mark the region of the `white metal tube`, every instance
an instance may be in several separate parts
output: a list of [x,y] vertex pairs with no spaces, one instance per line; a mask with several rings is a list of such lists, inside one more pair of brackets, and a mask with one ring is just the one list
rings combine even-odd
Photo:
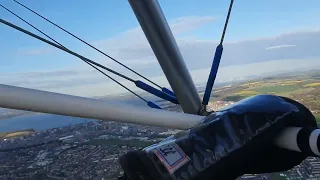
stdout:
[[111,103],[107,101],[87,98],[50,92],[31,89],[12,86],[0,84],[0,107],[39,112],[87,118],[97,119],[111,121],[115,121],[132,123],[155,126],[158,126],[176,129],[187,129],[199,123],[203,116],[180,113],[148,108],[136,107],[125,104]]
[[279,147],[285,148],[288,149],[295,151],[301,152],[300,148],[298,146],[297,142],[297,138],[298,132],[299,132],[301,128],[291,127],[293,128],[288,128],[283,131],[279,134],[279,137],[275,139],[274,143]]
[[182,108],[185,113],[194,114],[198,114],[201,108],[201,101],[193,81],[189,72],[185,64],[176,42],[168,24],[159,4],[157,0],[129,0],[130,5],[136,16],[139,22],[141,27],[145,34],[162,69],[174,92]]
[[[295,151],[309,153],[308,151],[312,151],[310,152],[312,153],[308,155],[316,156],[320,156],[318,141],[320,137],[320,129],[313,129],[297,127],[288,127],[282,131],[274,141],[275,145],[279,147]],[[304,133],[300,133],[300,131],[303,131],[304,129]],[[305,149],[310,149],[308,150]]]
[[[0,107],[39,112],[63,115],[88,118],[97,119],[108,121],[112,121],[125,122],[145,125],[165,127],[176,129],[187,129],[199,124],[204,117],[196,115],[174,112],[148,108],[140,108],[124,104],[111,103],[107,101],[100,100],[81,97],[50,92],[18,87],[0,84]],[[297,127],[289,127],[279,134],[278,138],[273,141],[279,147],[295,151],[302,151],[298,146],[297,137],[301,128]],[[317,145],[317,140],[320,135],[320,129],[316,129],[310,133],[310,138],[308,139],[311,149],[315,155],[320,155]]]

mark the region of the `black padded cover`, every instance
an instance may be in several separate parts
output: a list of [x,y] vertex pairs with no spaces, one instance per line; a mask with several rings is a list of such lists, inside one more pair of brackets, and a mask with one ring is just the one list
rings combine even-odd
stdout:
[[299,103],[287,98],[271,95],[257,95],[238,102],[226,108],[207,116],[198,126],[169,137],[163,141],[139,151],[130,152],[120,158],[120,163],[124,170],[126,175],[126,179],[134,180],[138,179],[149,180],[189,180],[193,179],[200,180],[215,179],[219,180],[224,179],[234,179],[244,174],[252,174],[282,171],[288,170],[302,162],[308,156],[305,154],[283,149],[276,147],[272,142],[279,132],[286,127],[290,126],[309,127],[317,127],[316,120],[309,110]]

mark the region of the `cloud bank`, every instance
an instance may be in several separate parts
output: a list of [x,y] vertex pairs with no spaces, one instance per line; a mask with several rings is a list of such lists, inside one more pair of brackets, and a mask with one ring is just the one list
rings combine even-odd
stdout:
[[[320,30],[312,30],[308,31],[294,32],[280,34],[272,37],[264,37],[257,39],[244,40],[235,42],[225,42],[221,65],[226,70],[219,70],[218,77],[218,81],[228,80],[234,78],[240,78],[244,76],[241,72],[246,73],[250,71],[255,74],[266,72],[267,66],[275,71],[282,71],[290,69],[314,67],[319,67],[319,63],[320,52],[317,47],[320,47]],[[32,72],[13,74],[1,74],[0,79],[0,83],[19,86],[65,93],[86,96],[95,96],[116,93],[125,91],[102,75],[95,71],[84,65],[84,68],[78,69],[71,68],[49,72]],[[98,48],[144,75],[153,79],[158,83],[164,85],[168,84],[148,42],[140,28],[133,28],[108,39],[103,40],[94,43]],[[190,33],[208,23],[214,23],[216,17],[206,16],[201,17],[195,16],[189,16],[180,18],[170,21],[170,26],[189,70],[193,71],[193,78],[196,83],[201,83],[206,80],[212,60],[218,41],[212,40],[205,40],[193,38],[186,38],[180,35]],[[91,58],[107,66],[134,78],[138,78],[104,57],[99,55],[90,55]],[[40,53],[51,53],[50,50],[43,49],[41,50],[33,50],[25,53],[33,55]],[[291,63],[285,69],[273,68],[278,65],[282,63]],[[310,64],[308,67],[299,64],[299,59],[303,59]],[[260,64],[259,66],[253,66],[254,62]],[[135,86],[127,82],[125,84],[133,87]],[[229,68],[233,66],[233,70]]]

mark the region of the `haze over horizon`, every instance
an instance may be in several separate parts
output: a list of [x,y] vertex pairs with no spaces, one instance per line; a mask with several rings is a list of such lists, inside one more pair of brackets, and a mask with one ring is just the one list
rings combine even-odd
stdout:
[[[285,1],[279,2],[273,0],[266,2],[235,2],[228,28],[224,45],[224,50],[216,82],[221,82],[261,75],[298,70],[320,69],[320,51],[316,48],[320,46],[320,27],[317,22],[320,16],[317,6],[320,2],[313,0],[307,3],[297,1]],[[75,8],[71,2],[51,2],[41,3],[23,0],[23,3],[89,42],[159,84],[169,86],[158,63],[127,1],[115,2],[107,1],[81,2]],[[5,43],[1,43],[0,74],[0,83],[4,84],[83,96],[98,96],[126,92],[126,91],[77,59],[50,47],[21,33],[2,25],[0,29],[0,37]],[[220,38],[229,2],[216,3],[204,0],[200,3],[191,0],[170,2],[159,0],[160,3],[176,39],[181,52],[196,84],[201,84],[206,82],[215,49]],[[100,63],[134,78],[139,79],[131,73],[56,29],[30,13],[22,9],[11,1],[4,1],[4,5],[28,20],[45,32],[54,37],[68,47]],[[0,15],[4,19],[30,30],[30,28],[3,10]],[[130,83],[123,83],[136,91],[139,90]],[[111,9],[106,12],[106,7],[116,7]],[[179,5],[179,10],[173,7]],[[290,2],[290,7],[286,6]]]

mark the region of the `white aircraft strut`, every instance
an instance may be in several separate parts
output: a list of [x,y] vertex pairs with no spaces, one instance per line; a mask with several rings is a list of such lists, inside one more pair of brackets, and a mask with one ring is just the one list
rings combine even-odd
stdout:
[[[105,121],[112,121],[123,122],[154,126],[165,127],[175,129],[188,129],[199,124],[204,117],[203,116],[181,113],[156,109],[131,106],[127,104],[112,103],[107,101],[87,98],[69,95],[50,92],[18,87],[0,84],[0,107],[38,112],[55,114],[78,117],[97,119]],[[276,145],[283,148],[295,151],[301,151],[298,146],[297,139],[297,135],[301,128],[295,127],[289,127],[282,132],[278,138],[274,140]],[[310,148],[312,149],[313,153],[320,156],[319,150],[317,147],[317,140],[320,134],[320,130],[318,129],[313,131],[309,139]]]

